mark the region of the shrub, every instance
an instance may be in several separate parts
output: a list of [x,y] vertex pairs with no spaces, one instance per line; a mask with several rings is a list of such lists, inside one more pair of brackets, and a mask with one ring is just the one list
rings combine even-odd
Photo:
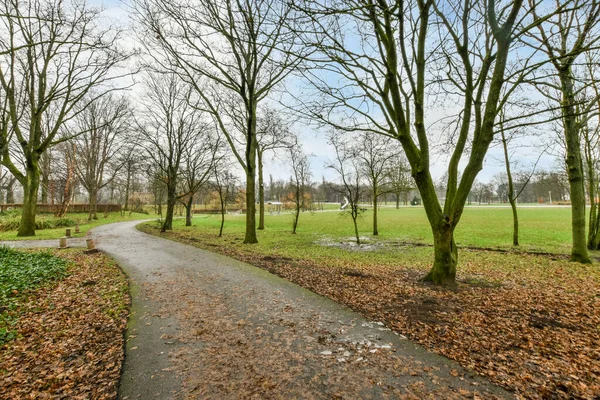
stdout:
[[[36,230],[50,229],[64,227],[70,227],[75,226],[77,222],[69,218],[58,218],[54,217],[38,216],[36,219]],[[21,215],[19,211],[16,213],[12,212],[3,216],[0,219],[0,231],[15,231],[18,229]]]

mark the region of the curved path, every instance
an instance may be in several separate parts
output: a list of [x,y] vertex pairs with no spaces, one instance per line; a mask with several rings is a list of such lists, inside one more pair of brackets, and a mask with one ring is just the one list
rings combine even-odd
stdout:
[[130,279],[132,292],[132,311],[127,333],[126,353],[119,393],[121,399],[240,398],[301,398],[305,399],[358,398],[512,398],[510,394],[465,370],[450,360],[429,352],[379,323],[367,320],[340,305],[260,269],[235,260],[186,245],[147,235],[136,230],[136,221],[99,226],[91,233],[98,248],[115,258]]

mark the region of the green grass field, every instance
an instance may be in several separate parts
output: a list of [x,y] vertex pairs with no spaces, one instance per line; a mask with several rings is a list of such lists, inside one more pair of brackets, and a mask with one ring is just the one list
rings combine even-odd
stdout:
[[[519,209],[521,250],[563,253],[569,253],[571,237],[570,228],[570,208],[531,207]],[[455,234],[455,239],[459,246],[486,247],[512,249],[512,219],[510,207],[466,207]],[[403,241],[432,244],[432,235],[423,207],[401,207],[400,209],[390,208],[379,209],[379,237],[372,237],[372,210],[370,209],[360,217],[358,222],[360,236],[377,241]],[[307,212],[301,214],[298,229],[298,236],[286,239],[296,242],[312,241],[322,239],[338,240],[352,237],[354,233],[350,216],[333,211],[311,213]],[[286,237],[291,231],[292,216],[288,211],[277,215],[266,215],[266,231],[259,231],[259,241],[276,241]],[[217,233],[220,221],[219,216],[203,216],[194,217],[195,229]],[[225,233],[239,236],[243,235],[245,220],[244,216],[236,215],[227,215],[225,226]],[[175,226],[181,226],[179,221]]]
[[[264,231],[258,231],[259,244],[250,246],[242,245],[244,235],[245,219],[244,215],[227,215],[223,238],[217,238],[220,221],[219,215],[202,215],[194,218],[192,227],[185,227],[183,220],[175,220],[173,235],[208,249],[257,256],[286,257],[297,260],[306,259],[334,267],[363,268],[370,265],[394,268],[404,267],[424,271],[430,269],[433,253],[432,246],[413,246],[413,244],[432,244],[432,235],[422,207],[401,207],[400,209],[382,208],[379,214],[379,237],[372,236],[372,210],[368,210],[359,220],[359,232],[363,242],[359,250],[353,243],[353,226],[350,216],[336,211],[301,213],[297,234],[291,235],[292,215],[288,211],[277,215],[266,215]],[[471,264],[486,264],[486,268],[505,272],[507,263],[516,268],[520,268],[525,260],[518,255],[506,255],[466,251],[465,247],[492,248],[507,250],[570,254],[570,208],[521,208],[520,213],[521,247],[512,247],[512,220],[510,207],[467,207],[456,233],[456,241],[463,250],[459,250],[459,272],[469,273]]]

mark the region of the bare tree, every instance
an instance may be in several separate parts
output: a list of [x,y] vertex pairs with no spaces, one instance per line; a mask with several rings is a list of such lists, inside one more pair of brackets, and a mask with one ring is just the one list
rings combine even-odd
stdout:
[[195,137],[194,144],[184,149],[185,154],[182,175],[180,182],[181,187],[177,197],[181,204],[185,207],[186,213],[186,226],[192,226],[192,210],[194,197],[198,192],[208,181],[213,171],[213,165],[218,162],[223,156],[223,147],[219,135],[214,132],[210,129],[203,129],[198,132],[199,137]]
[[370,132],[366,132],[357,138],[356,142],[353,148],[356,156],[360,161],[362,173],[366,177],[371,189],[373,201],[373,235],[378,235],[378,208],[379,206],[378,199],[383,193],[388,181],[389,161],[395,157],[397,153],[393,152],[393,139]]
[[288,148],[288,155],[290,162],[290,166],[292,174],[290,184],[292,191],[291,199],[294,204],[293,217],[292,234],[296,234],[300,212],[307,207],[309,201],[309,194],[307,190],[310,186],[310,180],[311,174],[309,161],[300,144],[296,144]]
[[342,210],[349,213],[353,222],[356,241],[358,245],[361,245],[357,222],[358,218],[362,212],[359,206],[359,201],[363,192],[363,184],[361,180],[362,175],[361,170],[361,163],[351,145],[345,142],[338,132],[332,132],[329,136],[329,142],[333,147],[335,151],[335,159],[325,166],[335,171],[340,179],[339,189],[344,198],[345,202],[342,206]]
[[100,28],[98,21],[102,10],[90,7],[85,2],[56,0],[3,0],[0,4],[0,28],[2,35],[0,42],[0,84],[7,102],[10,128],[2,131],[2,143],[13,142],[24,162],[24,173],[7,148],[3,148],[2,161],[24,188],[24,201],[18,236],[31,236],[35,234],[35,220],[38,191],[40,184],[40,157],[47,149],[70,137],[59,137],[62,126],[84,108],[84,103],[91,101],[88,94],[92,88],[96,88],[96,98],[111,90],[110,83],[122,76],[116,68],[130,56],[116,47],[121,32],[114,27]]
[[[279,0],[218,1],[206,0],[134,0],[138,18],[145,29],[142,34],[146,45],[151,50],[156,62],[164,68],[173,70],[193,86],[208,112],[212,113],[218,127],[226,138],[237,160],[244,170],[246,177],[246,230],[244,243],[257,243],[255,205],[256,156],[258,143],[257,130],[257,109],[275,87],[281,83],[296,67],[302,58],[303,50],[296,45],[293,24],[295,20],[290,2]],[[241,131],[236,128],[237,124],[230,119],[232,101],[240,105],[243,112],[235,117],[243,120],[243,127]],[[243,139],[243,151],[237,150],[235,138],[239,134]]]
[[219,201],[221,220],[218,237],[222,237],[225,219],[225,215],[227,211],[227,206],[230,201],[235,201],[237,177],[230,171],[230,164],[224,159],[222,159],[213,165],[213,187],[217,192],[219,197]]
[[183,173],[187,151],[195,147],[203,132],[209,129],[208,124],[202,120],[202,116],[198,109],[191,105],[194,100],[191,88],[174,74],[148,74],[147,85],[143,107],[137,125],[140,137],[140,145],[144,147],[146,154],[159,178],[166,185],[167,205],[166,214],[161,228],[162,232],[172,229],[175,204],[177,203],[177,189]]
[[410,191],[415,189],[415,184],[411,174],[411,169],[405,156],[400,152],[394,151],[393,156],[389,161],[386,174],[387,178],[387,186],[385,190],[386,192],[394,194],[396,199],[396,209],[399,209],[401,196],[405,205],[408,203],[408,195]]
[[[600,213],[598,210],[600,187],[599,171],[600,165],[600,113],[596,112],[600,109],[600,81],[594,77],[595,70],[598,63],[598,58],[600,55],[598,51],[585,53],[586,81],[590,83],[589,87],[585,87],[580,97],[580,101],[584,104],[588,101],[595,101],[596,105],[594,109],[590,109],[590,107],[579,107],[585,109],[584,113],[579,118],[583,124],[581,139],[583,148],[583,160],[585,163],[585,174],[590,202],[590,213],[588,221],[588,232],[587,245],[589,250],[595,250],[600,249]],[[591,117],[592,110],[596,118]]]
[[[538,9],[546,5],[542,2],[539,6],[535,0],[528,0],[534,12],[534,18],[537,23],[537,34],[531,34],[532,46],[544,52],[550,60],[549,67],[542,70],[543,72],[537,76],[534,82],[543,94],[560,105],[560,121],[563,129],[566,151],[566,163],[570,186],[572,219],[572,232],[573,242],[570,260],[583,263],[591,263],[587,248],[585,207],[586,206],[585,185],[581,146],[581,131],[585,123],[577,115],[584,115],[586,110],[597,107],[596,101],[590,101],[578,107],[578,94],[587,83],[580,84],[581,76],[575,76],[574,71],[577,60],[583,58],[584,54],[597,46],[600,39],[600,3],[595,0],[573,0],[571,8],[550,17],[538,15]],[[553,6],[557,9],[565,9],[562,3],[557,1]]]
[[511,207],[513,219],[513,239],[512,241],[514,246],[519,246],[519,223],[517,205],[517,200],[521,195],[534,174],[539,160],[546,151],[545,149],[541,151],[530,172],[524,175],[519,188],[516,187],[513,177],[513,173],[511,165],[511,157],[509,151],[509,143],[518,132],[513,130],[510,135],[506,132],[503,121],[504,115],[502,111],[500,114],[499,129],[501,137],[500,136],[504,157],[504,163],[506,172],[507,184],[507,188],[506,197]]
[[289,148],[295,144],[296,140],[288,125],[284,121],[275,109],[270,108],[266,108],[258,118],[257,127],[257,151],[259,198],[259,219],[258,230],[264,230],[264,213],[265,209],[264,182],[263,170],[265,153],[279,149]]
[[[423,279],[438,284],[454,284],[459,254],[454,239],[454,231],[461,218],[467,198],[495,133],[494,124],[503,102],[503,88],[521,83],[530,59],[521,59],[513,51],[514,38],[531,27],[522,25],[528,15],[522,1],[484,1],[466,0],[458,2],[437,0],[409,1],[394,1],[342,0],[334,2],[306,0],[298,5],[313,27],[304,35],[305,43],[319,52],[312,58],[314,68],[306,70],[305,74],[320,96],[314,100],[306,99],[304,112],[323,123],[348,131],[369,131],[396,139],[400,142],[410,164],[413,178],[421,195],[434,240],[434,262],[431,270]],[[449,157],[444,205],[440,204],[431,173],[431,142],[439,140],[440,128],[430,118],[441,110],[454,111],[452,118],[456,122],[445,152]]]
[[83,133],[74,138],[75,149],[76,171],[82,185],[88,193],[90,209],[88,220],[97,219],[97,211],[98,197],[100,190],[111,183],[123,166],[126,159],[117,155],[127,148],[123,145],[127,134],[132,132],[131,122],[132,114],[127,98],[108,95],[91,102],[77,117],[71,129]]

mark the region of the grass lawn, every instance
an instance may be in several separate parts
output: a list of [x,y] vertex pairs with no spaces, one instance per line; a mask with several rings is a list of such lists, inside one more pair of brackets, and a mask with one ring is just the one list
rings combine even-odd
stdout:
[[[219,216],[205,215],[194,218],[194,227],[183,227],[183,221],[175,221],[175,230],[162,236],[232,256],[261,267],[341,303],[406,335],[430,349],[453,359],[526,398],[593,398],[600,395],[600,270],[597,265],[581,265],[568,262],[570,234],[570,209],[545,207],[520,209],[522,247],[514,250],[511,245],[512,223],[510,208],[468,207],[455,235],[459,246],[458,287],[447,289],[424,284],[418,280],[429,270],[432,260],[431,234],[422,207],[404,207],[398,210],[386,207],[380,211],[380,235],[376,240],[370,235],[372,211],[368,211],[359,222],[360,235],[366,239],[359,248],[352,243],[353,227],[350,217],[336,212],[302,213],[296,235],[291,235],[291,214],[266,215],[266,230],[258,232],[258,245],[243,245],[244,216],[227,216],[223,238],[218,238]],[[139,228],[158,235],[156,224],[148,223]],[[523,250],[556,253],[550,256],[519,253]],[[479,250],[474,247],[504,249],[510,252]]]
[[[0,231],[0,240],[29,240],[52,239],[57,239],[65,235],[65,229],[70,228],[72,237],[84,237],[89,229],[97,226],[111,223],[152,218],[157,216],[140,213],[131,213],[127,212],[122,216],[117,212],[111,212],[106,216],[102,213],[98,213],[98,219],[89,221],[87,213],[67,213],[64,218],[75,222],[69,226],[63,226],[58,228],[46,229],[40,229],[36,230],[36,235],[32,237],[18,237],[16,229],[5,231]],[[39,214],[35,220],[47,220],[51,222],[58,219],[50,214]],[[2,219],[14,219],[18,223],[18,216],[12,214],[10,215],[0,215],[0,225],[2,225]],[[80,229],[80,233],[75,233],[75,224],[79,224]]]

